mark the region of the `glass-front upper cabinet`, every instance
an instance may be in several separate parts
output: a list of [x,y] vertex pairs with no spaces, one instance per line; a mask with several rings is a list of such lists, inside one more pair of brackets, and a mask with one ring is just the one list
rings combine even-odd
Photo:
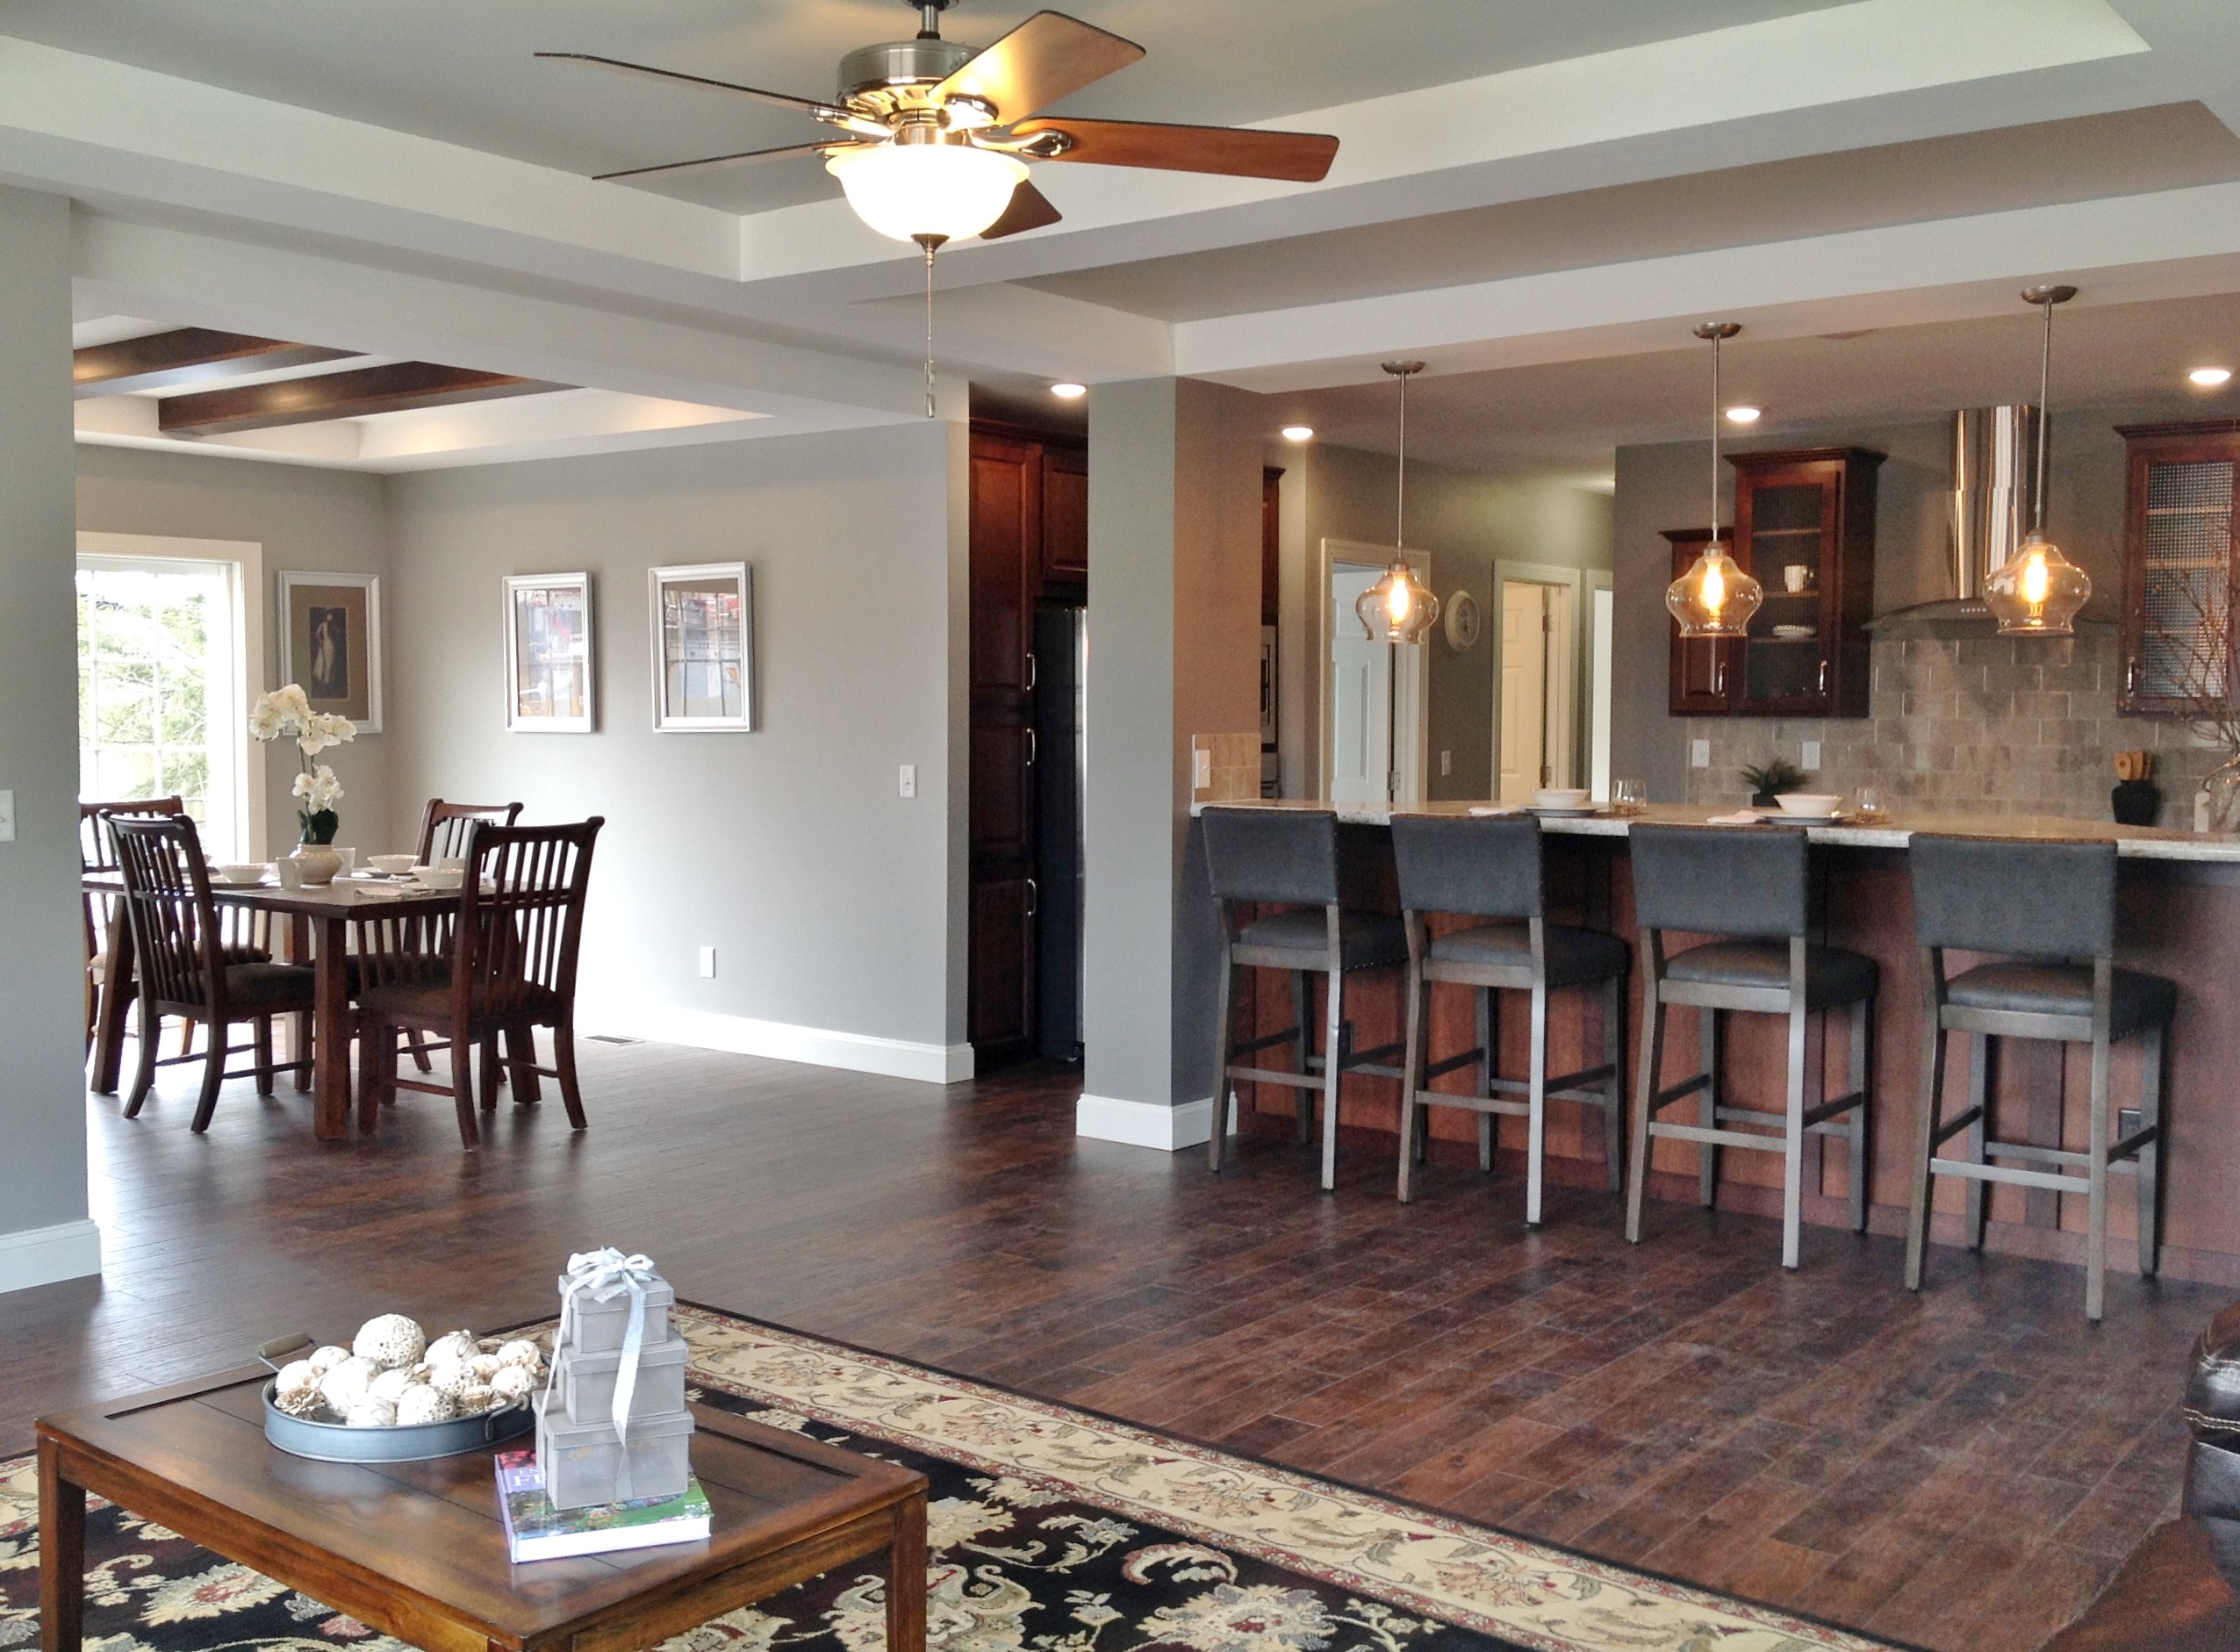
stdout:
[[[1676,715],[1867,716],[1870,673],[1866,624],[1872,613],[1876,478],[1885,455],[1859,448],[1832,448],[1735,454],[1734,555],[1764,587],[1764,600],[1743,637],[1714,643],[1683,639],[1673,626],[1670,712]],[[1669,531],[1677,568],[1698,549],[1706,535],[1700,530]]]
[[2236,468],[2240,468],[2240,421],[2221,420],[2186,424],[2117,427],[2128,447],[2122,674],[2118,704],[2123,712],[2169,715],[2200,712],[2228,699],[2232,690],[2229,640],[2234,579],[2231,539]]

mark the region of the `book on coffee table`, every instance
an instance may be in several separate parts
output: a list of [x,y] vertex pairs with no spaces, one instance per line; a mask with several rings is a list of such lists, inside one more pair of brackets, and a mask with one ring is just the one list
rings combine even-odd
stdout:
[[498,1452],[495,1461],[499,1499],[512,1562],[520,1562],[697,1541],[710,1537],[711,1506],[696,1476],[690,1479],[685,1492],[676,1498],[634,1500],[564,1511],[556,1509],[544,1494],[542,1477],[533,1449]]

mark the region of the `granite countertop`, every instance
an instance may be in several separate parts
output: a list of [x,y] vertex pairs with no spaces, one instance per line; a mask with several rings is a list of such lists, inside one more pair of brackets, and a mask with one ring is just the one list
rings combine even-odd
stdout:
[[[2206,834],[2050,815],[1982,815],[1919,813],[1893,815],[1870,824],[1842,821],[1806,826],[1810,842],[1839,846],[1904,849],[1914,830],[2023,842],[2064,841],[2114,842],[2120,858],[2209,863],[2240,863],[2240,834]],[[1583,817],[1544,819],[1542,830],[1552,834],[1624,837],[1635,819],[1655,824],[1699,824],[1734,810],[1701,806],[1653,805],[1631,818],[1605,814]],[[1439,816],[1467,816],[1472,809],[1494,807],[1483,800],[1433,801],[1404,807],[1399,813]],[[1325,810],[1332,807],[1309,800],[1247,800],[1192,804],[1193,815],[1210,806]],[[1340,820],[1370,824],[1388,824],[1393,812],[1382,803],[1335,805]]]

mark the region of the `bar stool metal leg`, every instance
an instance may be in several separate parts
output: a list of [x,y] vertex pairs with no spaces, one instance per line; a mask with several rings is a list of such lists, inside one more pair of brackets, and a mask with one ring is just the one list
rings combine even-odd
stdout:
[[2109,1005],[2111,966],[2107,959],[2095,960],[2095,1007],[2093,1045],[2087,1178],[2088,1220],[2086,1299],[2086,1318],[2097,1323],[2103,1316],[2106,1262],[2108,1103],[2111,1048]]
[[[1666,1007],[1660,1002],[1658,970],[1653,966],[1645,979],[1641,1019],[1641,1063],[1635,1088],[1627,1196],[1626,1237],[1630,1243],[1639,1243],[1646,1181],[1649,1167],[1651,1101],[1657,1086],[1662,1052]],[[1649,937],[1650,949],[1655,949],[1655,937]]]
[[[1933,981],[1928,989],[1928,1013],[1926,1024],[1923,1068],[1924,1095],[1912,1167],[1905,1280],[1907,1289],[1918,1291],[1922,1287],[1933,1182],[1930,1166],[1942,1127],[1942,1109],[1948,1033],[1940,1024],[1936,988]],[[1926,959],[1925,978],[1933,976],[1935,967],[1934,958]]]
[[[1342,1014],[1344,972],[1333,967],[1328,977],[1325,1040],[1324,1083],[1322,1088],[1322,1146],[1320,1185],[1324,1191],[1334,1191],[1335,1165],[1339,1110],[1339,1082],[1346,1062],[1346,1031]],[[1302,1095],[1311,1095],[1312,1091],[1303,1091]]]
[[2142,1127],[2156,1132],[2138,1151],[2136,1186],[2140,1268],[2143,1276],[2154,1277],[2158,1272],[2161,1216],[2158,1154],[2162,1138],[2161,1098],[2165,1048],[2165,1031],[2159,1025],[2149,1028],[2144,1035],[2140,1112]]
[[[1700,1103],[1700,1124],[1705,1131],[1716,1128],[1720,1061],[1720,1011],[1706,1007],[1700,1011],[1703,1070],[1706,1079]],[[1699,1148],[1699,1204],[1705,1209],[1715,1209],[1716,1186],[1719,1167],[1718,1146],[1706,1141]]]
[[1783,1203],[1783,1268],[1794,1271],[1799,1261],[1803,1174],[1802,1161],[1805,1136],[1805,1109],[1806,1025],[1806,994],[1800,980],[1794,985],[1788,1018]]
[[[1308,971],[1292,972],[1296,1060],[1296,1070],[1303,1079],[1310,1073],[1313,1060],[1312,980]],[[1296,1134],[1302,1146],[1312,1139],[1313,1091],[1303,1086],[1294,1089]]]
[[1526,1224],[1528,1229],[1539,1227],[1541,1220],[1542,1176],[1546,1118],[1547,1016],[1546,986],[1537,983],[1531,991],[1529,1064],[1528,1067],[1527,1161]]
[[[1998,1041],[1991,1034],[1969,1034],[1968,1038],[1970,1073],[1969,1109],[1975,1114],[1966,1134],[1969,1160],[1978,1166],[1986,1163],[1985,1145],[1989,1134],[1994,1088],[1992,1072]],[[1969,1249],[1980,1251],[1984,1244],[1988,1185],[1985,1181],[1971,1178],[1965,1182],[1964,1241]]]
[[1209,1169],[1217,1174],[1223,1167],[1228,1109],[1225,1102],[1232,1087],[1228,1070],[1232,1063],[1233,1029],[1231,1025],[1239,968],[1230,955],[1229,939],[1224,923],[1222,966],[1217,993],[1217,1056],[1213,1103],[1208,1146]]
[[1604,1009],[1604,1056],[1612,1071],[1604,1084],[1603,1136],[1609,1191],[1617,1193],[1624,1188],[1626,1036],[1625,1031],[1625,976],[1619,975],[1605,982]]
[[[1869,1128],[1869,1108],[1863,1104],[1850,1110],[1848,1136],[1849,1191],[1853,1232],[1863,1233],[1867,1229],[1872,1164]],[[1860,1000],[1852,1009],[1849,1078],[1853,1094],[1864,1096],[1871,1092],[1871,998]]]
[[[1499,1041],[1498,1006],[1492,988],[1480,988],[1475,992],[1477,1042],[1482,1054],[1477,1067],[1479,1098],[1489,1099],[1493,1093],[1492,1081],[1497,1073]],[[1480,1112],[1477,1120],[1479,1167],[1483,1174],[1492,1173],[1496,1137],[1495,1117],[1489,1112]]]
[[1421,940],[1420,926],[1411,935],[1411,958],[1406,996],[1405,1051],[1399,1121],[1399,1143],[1396,1197],[1401,1203],[1411,1201],[1411,1172],[1420,1155],[1418,1131],[1427,1131],[1427,1109],[1419,1106],[1417,1095],[1424,1084],[1423,1074],[1429,1062],[1428,1049],[1430,981],[1423,975],[1419,961]]

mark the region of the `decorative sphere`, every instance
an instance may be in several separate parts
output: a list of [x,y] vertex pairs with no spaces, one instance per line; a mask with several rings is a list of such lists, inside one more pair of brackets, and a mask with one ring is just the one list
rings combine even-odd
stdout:
[[397,1421],[397,1409],[391,1403],[368,1396],[361,1399],[343,1412],[345,1425],[354,1428],[392,1426]]
[[298,1360],[284,1366],[278,1372],[276,1381],[276,1392],[281,1395],[306,1390],[315,1393],[319,1388],[320,1374],[308,1360]]
[[406,1390],[395,1409],[395,1420],[400,1426],[414,1426],[450,1420],[457,1413],[452,1398],[427,1385],[415,1385]]
[[476,1355],[479,1350],[474,1333],[461,1328],[436,1339],[426,1347],[425,1357],[431,1365],[462,1363]]
[[334,1345],[326,1345],[318,1348],[307,1358],[307,1361],[316,1372],[323,1374],[350,1358],[352,1353],[351,1349]]
[[419,1324],[404,1315],[383,1314],[367,1321],[360,1329],[353,1343],[353,1352],[384,1368],[411,1366],[420,1361],[427,1345],[426,1334]]

